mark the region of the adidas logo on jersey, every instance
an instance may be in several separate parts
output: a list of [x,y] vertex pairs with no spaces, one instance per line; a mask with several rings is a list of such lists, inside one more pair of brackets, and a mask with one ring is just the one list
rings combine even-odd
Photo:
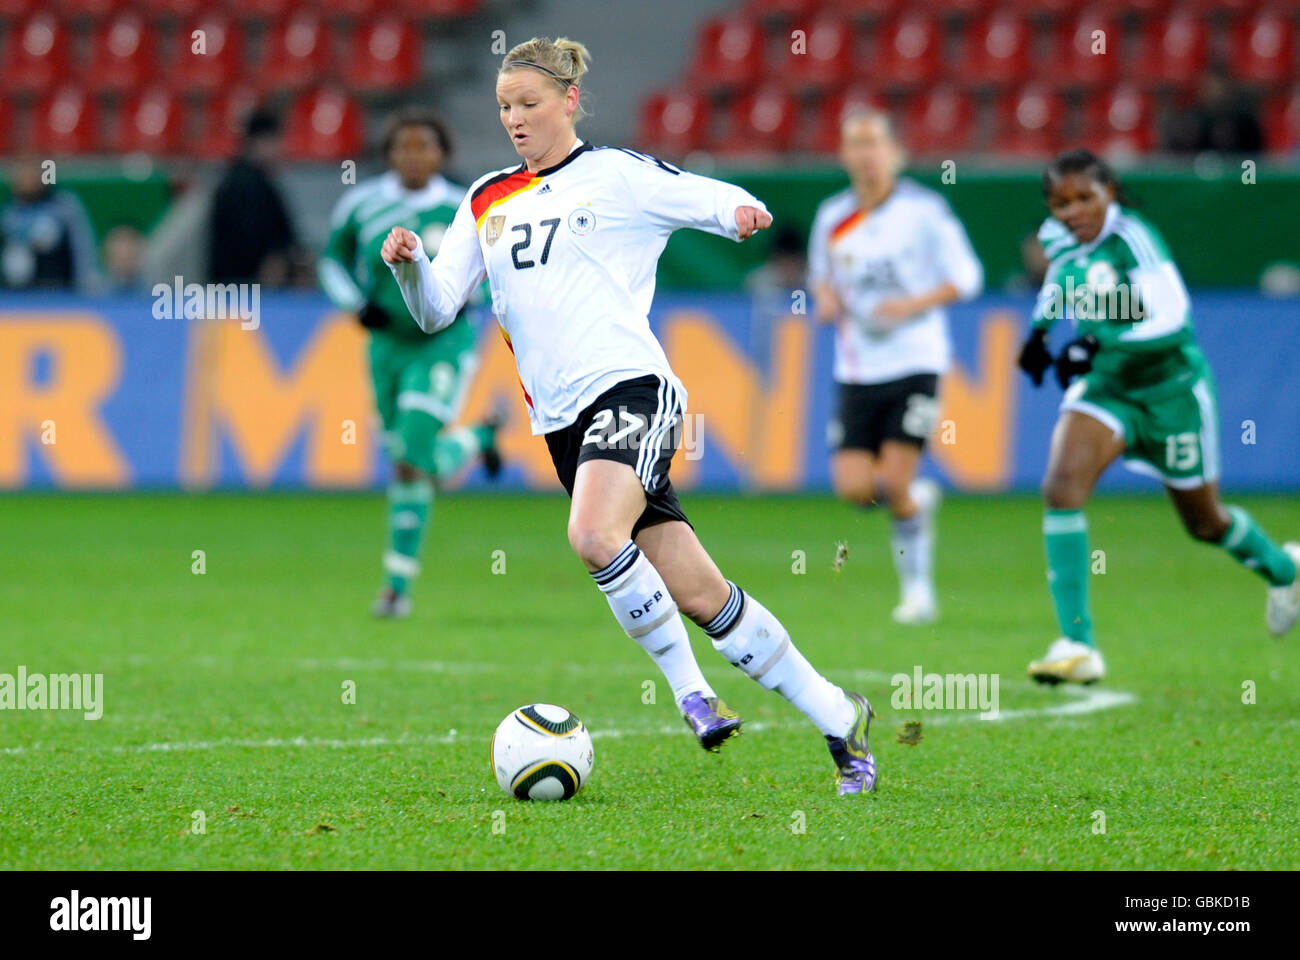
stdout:
[[550,184],[544,184],[543,187],[538,190],[538,195],[543,194],[551,192]]

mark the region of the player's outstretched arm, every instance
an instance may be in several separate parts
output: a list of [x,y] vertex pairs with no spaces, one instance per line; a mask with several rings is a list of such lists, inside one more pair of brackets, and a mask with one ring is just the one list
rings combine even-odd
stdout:
[[385,239],[380,253],[397,280],[408,309],[418,325],[426,333],[435,333],[454,322],[474,288],[482,281],[486,272],[467,201],[460,208],[443,237],[437,256],[431,261],[426,254],[419,236],[404,227],[394,227]]
[[735,213],[739,239],[743,240],[760,230],[766,229],[771,226],[773,219],[766,209],[752,206],[743,205],[737,207]]

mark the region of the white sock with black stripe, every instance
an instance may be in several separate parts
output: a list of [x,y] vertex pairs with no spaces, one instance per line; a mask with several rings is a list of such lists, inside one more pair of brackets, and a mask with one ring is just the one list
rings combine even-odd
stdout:
[[688,694],[698,692],[708,698],[716,695],[701,672],[692,650],[687,632],[676,605],[659,573],[633,541],[629,540],[611,563],[591,575],[604,594],[619,624],[649,655],[665,676],[679,705]]
[[737,585],[729,581],[731,592],[720,613],[703,628],[710,637],[716,650],[764,688],[778,692],[809,718],[824,735],[840,737],[847,733],[855,718],[855,709],[842,690],[818,673],[794,645],[779,620],[751,596],[747,596]]

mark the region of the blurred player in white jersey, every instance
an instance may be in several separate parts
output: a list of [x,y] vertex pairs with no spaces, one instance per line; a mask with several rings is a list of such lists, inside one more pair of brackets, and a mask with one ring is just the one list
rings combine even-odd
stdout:
[[950,364],[951,349],[944,305],[980,294],[984,273],[962,226],[941,195],[899,176],[905,156],[886,114],[869,108],[848,112],[842,123],[840,159],[852,186],[823,200],[815,217],[809,243],[809,277],[819,321],[836,324],[834,376],[838,386],[837,410],[829,425],[833,487],[840,498],[863,507],[884,500],[893,515],[892,552],[900,580],[900,604],[892,611],[895,621],[911,624],[932,622],[939,615],[933,579],[934,516],[941,496],[937,483],[916,476],[921,454],[937,418],[939,380]]
[[431,262],[416,234],[396,226],[382,248],[418,327],[432,334],[452,323],[470,293],[486,274],[502,333],[514,353],[534,435],[544,435],[560,480],[571,496],[568,537],[621,626],[662,669],[679,708],[702,745],[713,750],[739,729],[741,719],[718,698],[697,666],[680,611],[702,627],[719,653],[766,689],[775,690],[806,715],[823,735],[836,767],[840,795],[870,792],[877,770],[866,741],[872,708],[861,694],[847,693],[813,669],[776,616],[722,575],[700,543],[668,479],[687,396],[648,324],[657,260],[673,230],[687,226],[742,241],[773,220],[759,200],[734,185],[688,173],[641,153],[584,143],[575,133],[588,50],[570,39],[535,38],[510,50],[498,71],[496,93],[500,119],[523,163],[482,176],[470,187]]

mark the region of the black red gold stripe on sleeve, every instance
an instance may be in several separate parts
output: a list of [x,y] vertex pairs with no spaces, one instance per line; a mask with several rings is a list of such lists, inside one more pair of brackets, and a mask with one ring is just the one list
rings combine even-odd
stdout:
[[474,216],[477,229],[481,229],[486,217],[491,210],[515,195],[534,186],[542,178],[526,169],[519,169],[498,179],[487,182],[477,190],[471,200],[471,210]]
[[837,224],[832,230],[830,236],[830,242],[835,242],[842,236],[863,221],[866,215],[864,210],[858,209],[846,217]]

